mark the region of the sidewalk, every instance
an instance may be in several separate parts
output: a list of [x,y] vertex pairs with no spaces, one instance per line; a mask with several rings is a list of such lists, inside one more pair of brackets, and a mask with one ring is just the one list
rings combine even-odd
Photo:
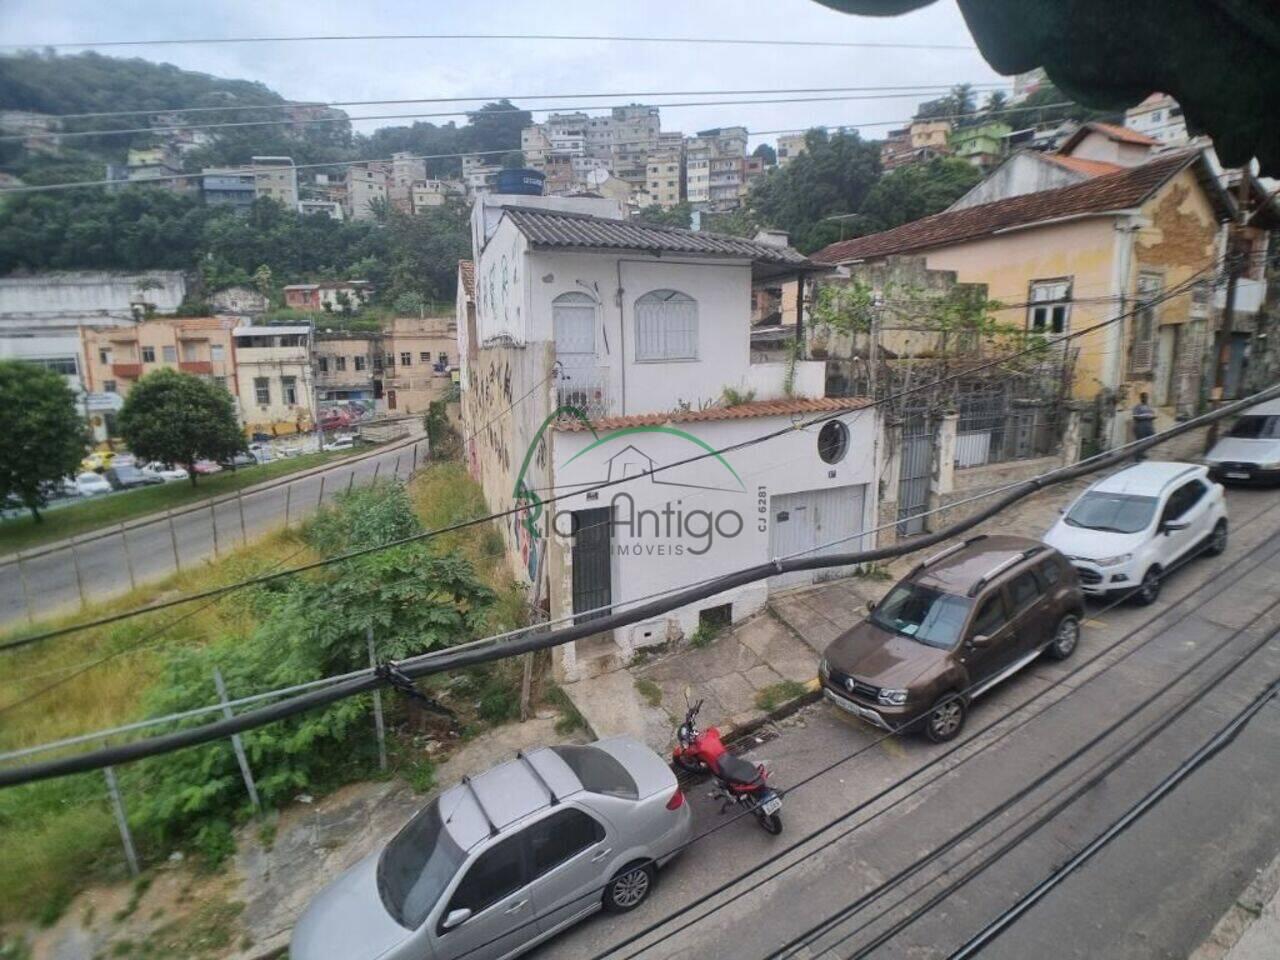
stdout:
[[1280,856],[1256,877],[1219,921],[1206,941],[1190,955],[1189,960],[1271,960],[1280,955]]

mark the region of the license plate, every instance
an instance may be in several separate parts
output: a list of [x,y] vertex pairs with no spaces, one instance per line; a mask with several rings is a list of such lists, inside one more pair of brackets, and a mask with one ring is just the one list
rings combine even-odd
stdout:
[[761,808],[763,815],[768,816],[776,813],[780,810],[782,802],[780,797],[774,796],[762,804]]
[[1226,478],[1244,480],[1250,479],[1250,474],[1246,472],[1230,471],[1224,474]]

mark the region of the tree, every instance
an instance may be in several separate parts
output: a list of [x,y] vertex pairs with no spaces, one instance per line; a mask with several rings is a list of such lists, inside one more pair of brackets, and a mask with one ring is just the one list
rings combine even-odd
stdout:
[[1001,116],[1008,104],[1008,96],[1002,91],[997,90],[989,93],[983,108],[984,112],[997,117]]
[[641,209],[633,218],[638,222],[658,226],[666,226],[690,229],[692,206],[687,202],[680,202],[670,207],[665,208],[655,204]]
[[882,177],[870,191],[860,211],[863,215],[853,235],[862,235],[892,228],[944,210],[982,178],[980,172],[964,160],[948,157],[899,167]]
[[273,276],[271,268],[265,264],[260,264],[251,277],[254,289],[260,294],[266,297],[270,298],[273,288]]
[[40,508],[46,504],[51,486],[76,472],[88,442],[85,425],[77,406],[75,397],[62,376],[37,364],[17,361],[0,361],[0,408],[3,412],[4,442],[0,447],[0,505],[16,500],[29,510],[35,522],[42,522]]
[[522,151],[518,150],[514,150],[503,155],[501,163],[502,168],[507,170],[520,169],[525,167],[524,155]]
[[141,378],[130,392],[118,417],[119,432],[137,458],[144,461],[156,460],[186,466],[192,485],[197,483],[196,461],[203,459],[222,461],[245,449],[244,437],[237,423],[232,398],[226,390],[210,381],[168,369],[160,369]]
[[952,87],[948,96],[949,106],[951,115],[960,115],[972,113],[976,109],[975,95],[972,85],[968,83],[961,83]]
[[777,154],[775,149],[770,145],[766,143],[761,143],[755,149],[752,155],[762,159],[766,167],[776,165],[777,161]]

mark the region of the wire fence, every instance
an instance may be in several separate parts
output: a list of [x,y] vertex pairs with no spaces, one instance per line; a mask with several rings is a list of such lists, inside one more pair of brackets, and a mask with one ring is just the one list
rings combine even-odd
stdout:
[[424,436],[364,456],[245,491],[214,498],[188,508],[169,511],[45,547],[19,552],[0,560],[0,630],[75,611],[90,603],[108,600],[239,549],[268,534],[301,523],[343,491],[389,476],[407,479],[427,460],[428,440]]

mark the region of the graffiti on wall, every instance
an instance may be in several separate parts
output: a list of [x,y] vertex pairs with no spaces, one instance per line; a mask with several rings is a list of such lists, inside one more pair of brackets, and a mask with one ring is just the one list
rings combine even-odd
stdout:
[[513,489],[513,502],[518,511],[511,515],[512,536],[531,581],[537,584],[537,576],[545,550],[546,531],[544,502],[537,492],[525,482],[532,465],[540,475],[546,475],[547,447],[545,437],[546,431],[558,417],[567,416],[577,419],[596,437],[596,432],[584,411],[577,407],[562,405],[553,410],[542,422],[527,449]]

